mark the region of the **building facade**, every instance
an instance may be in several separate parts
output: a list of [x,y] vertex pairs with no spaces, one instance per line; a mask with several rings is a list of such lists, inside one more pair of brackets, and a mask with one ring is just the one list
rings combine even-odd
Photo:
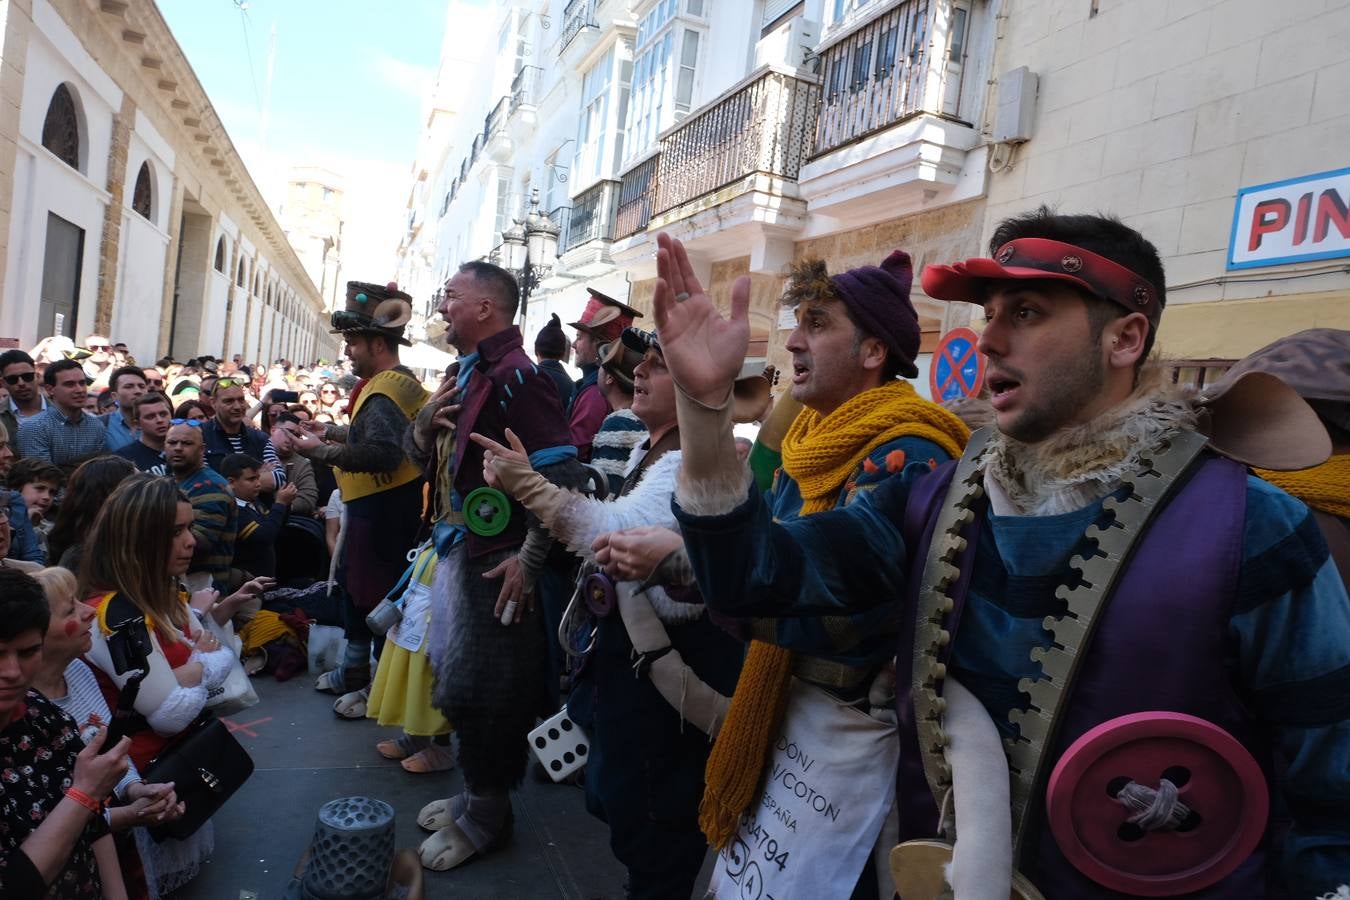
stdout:
[[[909,251],[917,273],[926,264],[983,254],[999,219],[1046,204],[1067,212],[1111,211],[1156,243],[1167,267],[1169,301],[1159,349],[1197,383],[1268,340],[1309,326],[1350,327],[1346,256],[1350,251],[1350,177],[1343,170],[1349,74],[1340,42],[1350,15],[1344,0],[1301,0],[1297,15],[1258,0],[781,0],[728,3],[711,0],[540,0],[496,3],[485,31],[499,37],[480,52],[478,93],[462,102],[468,126],[439,142],[447,150],[439,184],[428,180],[419,225],[437,234],[438,279],[457,261],[492,255],[513,223],[526,227],[530,195],[560,228],[557,259],[533,291],[524,324],[528,336],[556,310],[566,321],[581,309],[588,284],[649,312],[655,276],[655,234],[664,230],[683,240],[706,287],[723,304],[737,276],[751,277],[752,354],[783,367],[793,317],[778,302],[790,262],[821,257],[832,271],[879,261],[897,247]],[[973,307],[924,298],[916,278],[914,298],[923,331],[922,374],[942,333],[972,320]]]
[[0,8],[5,33],[0,62],[0,267],[3,277],[0,334],[28,347],[54,333],[81,341],[92,332],[125,342],[137,358],[243,355],[248,360],[332,358],[338,347],[327,331],[320,296],[241,161],[205,93],[155,5],[147,0],[7,0]]
[[340,175],[322,167],[302,166],[293,168],[288,179],[286,198],[279,212],[280,221],[289,244],[294,250],[310,279],[317,287],[325,313],[331,313],[346,294],[338,289],[343,279],[341,260],[344,219],[344,182]]

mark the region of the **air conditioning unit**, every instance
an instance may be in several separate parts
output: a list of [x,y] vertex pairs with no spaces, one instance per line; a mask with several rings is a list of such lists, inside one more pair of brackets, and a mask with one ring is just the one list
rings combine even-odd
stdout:
[[820,24],[799,14],[781,23],[757,42],[755,56],[755,68],[771,64],[793,68],[808,67],[820,38]]

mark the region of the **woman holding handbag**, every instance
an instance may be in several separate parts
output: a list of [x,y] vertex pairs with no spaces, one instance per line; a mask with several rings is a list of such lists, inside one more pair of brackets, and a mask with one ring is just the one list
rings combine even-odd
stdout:
[[[224,648],[191,610],[177,580],[186,573],[193,555],[192,507],[171,478],[135,475],[125,480],[107,500],[87,541],[79,591],[98,615],[88,658],[98,672],[110,709],[134,712],[125,721],[125,733],[132,739],[130,754],[139,771],[146,772],[157,755],[192,726],[206,707],[208,692],[220,687],[237,661],[232,648]],[[213,850],[214,832],[209,821],[183,840],[160,841],[163,858],[154,860],[160,890],[172,890],[192,879]],[[182,797],[184,785],[176,786]]]

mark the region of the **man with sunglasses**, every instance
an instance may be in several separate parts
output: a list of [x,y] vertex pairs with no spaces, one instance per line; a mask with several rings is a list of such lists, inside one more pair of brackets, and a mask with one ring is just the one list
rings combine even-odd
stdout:
[[147,391],[164,393],[166,385],[165,376],[159,368],[153,367],[148,367],[141,370],[145,379]]
[[23,350],[13,349],[0,353],[0,375],[9,394],[9,400],[0,411],[0,423],[4,424],[10,435],[17,439],[19,424],[45,411],[48,405],[45,394],[39,389],[38,382],[39,376],[33,358]]
[[116,366],[116,362],[113,353],[113,346],[110,340],[102,335],[92,334],[86,339],[85,346],[90,352],[90,356],[82,362],[85,373],[92,382],[106,381]]
[[244,453],[263,462],[262,480],[264,493],[272,494],[286,482],[285,470],[275,449],[266,433],[245,423],[250,403],[245,395],[246,380],[235,377],[223,377],[216,380],[211,394],[214,416],[201,427],[205,443],[207,464],[218,473],[224,458],[233,453]]
[[61,468],[68,477],[81,462],[106,451],[106,428],[100,419],[85,412],[84,407],[88,386],[86,373],[78,361],[66,359],[52,362],[44,372],[43,379],[51,404],[45,412],[22,423],[19,430],[19,445],[23,456],[45,459]]

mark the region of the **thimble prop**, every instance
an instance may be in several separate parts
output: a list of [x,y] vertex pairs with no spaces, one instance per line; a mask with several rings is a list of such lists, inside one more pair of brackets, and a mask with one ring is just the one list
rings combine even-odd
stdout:
[[395,816],[393,808],[383,801],[364,797],[349,797],[330,801],[320,808],[308,866],[302,880],[304,900],[380,900],[385,897],[395,852]]

